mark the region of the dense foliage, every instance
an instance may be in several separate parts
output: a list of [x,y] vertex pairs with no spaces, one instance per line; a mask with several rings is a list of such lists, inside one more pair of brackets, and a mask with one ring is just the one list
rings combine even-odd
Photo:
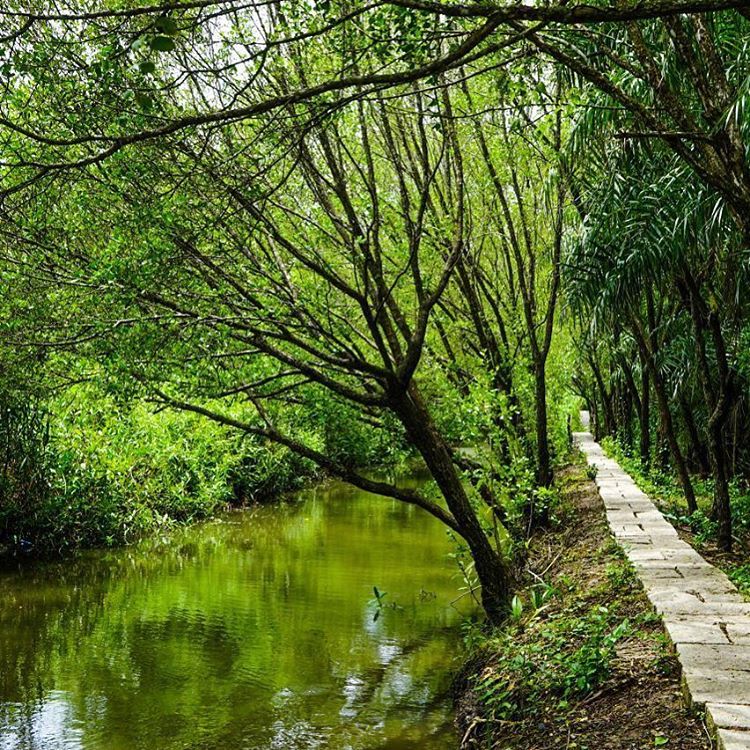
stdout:
[[[717,537],[725,548],[732,543],[731,487],[750,467],[742,435],[747,426],[747,251],[750,209],[747,108],[750,22],[742,2],[502,5],[453,2],[318,2],[76,3],[40,2],[14,2],[0,14],[2,232],[4,467],[0,513],[2,541],[56,548],[127,540],[153,526],[207,515],[224,503],[277,493],[320,470],[367,490],[422,508],[448,526],[471,561],[463,570],[481,586],[483,607],[494,622],[508,614],[515,565],[532,528],[550,523],[554,469],[582,404],[591,409],[597,434],[614,434],[647,465],[660,462],[678,474],[691,512],[696,511],[692,474],[712,473]],[[434,481],[424,489],[406,488],[371,471],[418,455]]]

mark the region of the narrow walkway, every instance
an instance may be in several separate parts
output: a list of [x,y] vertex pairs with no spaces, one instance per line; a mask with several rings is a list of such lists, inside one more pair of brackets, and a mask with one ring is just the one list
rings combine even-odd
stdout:
[[574,433],[575,440],[590,462],[598,467],[596,479],[612,532],[632,563],[654,608],[661,615],[682,666],[684,692],[689,703],[699,709],[705,709],[708,722],[715,730],[720,750],[750,750],[750,603],[745,601],[725,574],[707,562],[688,544],[679,538],[676,531],[616,461],[606,457],[589,432]]

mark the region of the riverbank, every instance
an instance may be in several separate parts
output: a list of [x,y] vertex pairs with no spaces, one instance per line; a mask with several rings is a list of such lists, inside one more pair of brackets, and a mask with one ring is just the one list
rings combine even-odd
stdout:
[[[154,412],[153,404],[137,401],[122,403],[94,385],[80,385],[54,400],[0,399],[2,436],[0,447],[0,553],[49,557],[90,548],[121,546],[213,516],[227,508],[272,500],[307,486],[321,477],[321,469],[284,447],[232,431],[198,415],[171,411]],[[334,417],[325,415],[307,428],[310,441],[324,446],[341,461],[351,466],[396,465],[406,453],[398,440],[386,440],[387,436],[368,437],[355,426],[337,426]]]
[[688,713],[682,702],[679,665],[670,650],[662,628],[630,566],[609,534],[601,498],[581,461],[558,474],[562,498],[558,525],[531,539],[523,586],[516,599],[513,618],[507,626],[490,634],[469,636],[473,655],[462,677],[458,708],[463,748],[538,750],[565,748],[619,750],[664,746],[692,750],[708,750],[712,746],[701,716]]

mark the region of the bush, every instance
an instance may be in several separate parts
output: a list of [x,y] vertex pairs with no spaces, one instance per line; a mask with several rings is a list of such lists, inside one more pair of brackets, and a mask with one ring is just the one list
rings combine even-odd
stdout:
[[143,403],[124,410],[94,388],[79,388],[70,404],[57,403],[46,409],[42,404],[7,405],[3,413],[4,462],[0,476],[0,543],[45,553],[92,546],[127,543],[157,529],[205,518],[230,503],[257,501],[297,487],[314,472],[312,466],[280,446],[262,445],[193,414],[165,412],[156,415]]

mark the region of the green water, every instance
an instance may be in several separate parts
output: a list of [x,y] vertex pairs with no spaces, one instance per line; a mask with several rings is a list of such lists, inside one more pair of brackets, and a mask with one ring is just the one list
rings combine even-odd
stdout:
[[[444,528],[422,511],[338,485],[304,493],[297,502],[236,513],[135,547],[54,564],[25,564],[0,571],[0,750],[275,750],[454,749],[457,745],[447,690],[459,656],[457,626],[462,616],[451,603],[460,593]],[[373,585],[388,593],[380,617],[373,599]]]

